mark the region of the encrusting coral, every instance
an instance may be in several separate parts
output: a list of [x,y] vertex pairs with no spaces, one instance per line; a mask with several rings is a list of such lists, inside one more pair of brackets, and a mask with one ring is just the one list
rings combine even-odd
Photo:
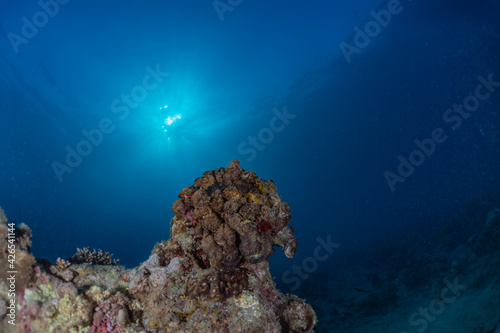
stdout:
[[[277,290],[269,270],[268,257],[274,253],[274,246],[281,247],[287,257],[292,258],[297,248],[297,241],[289,224],[291,217],[288,203],[282,202],[273,182],[260,179],[254,172],[241,169],[236,159],[228,167],[206,172],[190,186],[182,189],[172,207],[175,216],[171,220],[170,239],[156,244],[149,259],[136,268],[129,270],[115,264],[108,253],[101,253],[84,248],[67,261],[60,260],[54,265],[42,259],[30,266],[34,281],[17,294],[18,325],[12,331],[19,332],[194,332],[311,332],[316,324],[316,316],[310,305],[293,295],[284,295]],[[3,317],[0,328],[12,329]],[[5,299],[0,281],[0,299]],[[102,260],[86,260],[97,256]]]

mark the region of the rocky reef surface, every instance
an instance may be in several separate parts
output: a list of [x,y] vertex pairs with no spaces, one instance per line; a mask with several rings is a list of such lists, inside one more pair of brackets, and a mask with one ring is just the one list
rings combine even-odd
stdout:
[[311,306],[294,295],[285,295],[278,291],[269,270],[268,257],[274,253],[274,246],[281,247],[288,258],[293,257],[298,244],[289,223],[291,219],[289,205],[281,200],[274,183],[257,177],[254,172],[241,169],[238,160],[233,160],[228,167],[205,172],[194,184],[182,190],[172,208],[175,215],[171,221],[170,240],[156,244],[149,259],[136,268],[128,269],[117,265],[108,253],[93,251],[85,248],[67,260],[59,259],[54,263],[35,258],[30,252],[31,230],[24,223],[12,229],[0,208],[0,266],[7,267],[12,259],[16,272],[14,285],[10,286],[6,269],[0,272],[0,332],[87,332],[91,333],[152,332],[311,332],[317,321],[315,313]]

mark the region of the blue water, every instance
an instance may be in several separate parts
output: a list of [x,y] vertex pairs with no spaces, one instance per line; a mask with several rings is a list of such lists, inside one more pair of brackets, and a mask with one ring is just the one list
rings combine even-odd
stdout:
[[[299,251],[291,261],[278,251],[270,260],[279,287],[288,291],[293,285],[282,274],[312,255],[320,237],[340,245],[339,251],[359,251],[404,239],[410,242],[435,237],[441,226],[475,205],[499,206],[500,146],[500,1],[403,0],[399,1],[358,0],[341,3],[320,1],[232,1],[220,1],[217,9],[211,1],[122,1],[108,4],[101,1],[5,1],[0,1],[0,205],[11,220],[28,223],[33,230],[33,254],[51,261],[71,256],[77,247],[101,248],[114,254],[126,267],[134,267],[147,258],[156,242],[168,239],[172,205],[179,191],[207,170],[225,166],[233,159],[240,159],[242,168],[255,171],[261,178],[274,180],[284,201],[290,202]],[[334,271],[333,257],[319,264],[318,271]],[[453,106],[465,103],[461,113]]]

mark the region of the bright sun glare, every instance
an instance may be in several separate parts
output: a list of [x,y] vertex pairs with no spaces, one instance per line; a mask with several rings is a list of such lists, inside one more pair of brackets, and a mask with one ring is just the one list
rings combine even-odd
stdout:
[[[174,115],[168,116],[163,122],[164,125],[162,125],[163,131],[166,133],[168,133],[168,127],[166,126],[174,126],[177,120],[181,119],[181,115],[180,114],[176,114]],[[163,110],[168,108],[168,105],[164,105],[163,107],[160,107],[160,110]]]

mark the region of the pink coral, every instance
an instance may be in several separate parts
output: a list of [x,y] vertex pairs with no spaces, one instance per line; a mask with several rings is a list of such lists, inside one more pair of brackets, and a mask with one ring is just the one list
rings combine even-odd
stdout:
[[124,327],[118,324],[117,320],[120,310],[125,309],[123,303],[123,299],[120,299],[120,297],[113,296],[106,300],[98,302],[98,306],[94,309],[93,320],[92,325],[89,330],[89,333],[119,333],[124,332]]

